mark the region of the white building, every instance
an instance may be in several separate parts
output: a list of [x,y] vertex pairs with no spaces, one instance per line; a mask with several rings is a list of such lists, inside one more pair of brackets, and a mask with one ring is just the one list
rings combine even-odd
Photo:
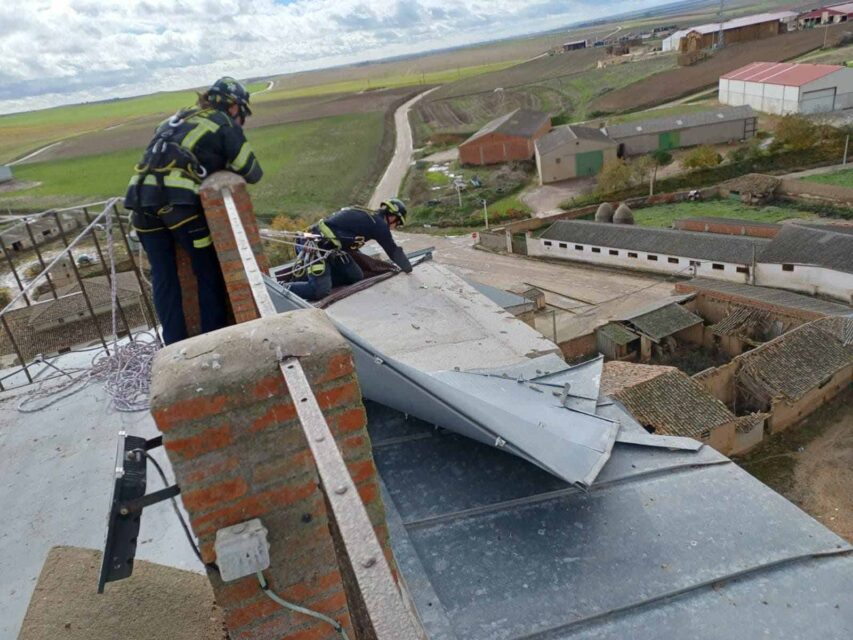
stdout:
[[837,298],[853,304],[853,228],[830,225],[787,224],[759,256],[756,271],[756,284]]
[[527,255],[563,259],[611,267],[634,269],[658,273],[697,276],[749,284],[755,256],[761,253],[770,241],[753,237],[733,236],[616,224],[572,220],[555,222],[540,238],[527,237]]
[[853,69],[837,65],[755,62],[721,76],[719,80],[719,99],[721,103],[735,106],[748,105],[759,111],[776,114],[805,113],[821,113],[853,107]]

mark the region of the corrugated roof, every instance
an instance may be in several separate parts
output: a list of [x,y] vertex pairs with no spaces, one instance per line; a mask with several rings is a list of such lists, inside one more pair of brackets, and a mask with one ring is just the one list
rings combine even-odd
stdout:
[[606,134],[617,141],[635,136],[651,134],[684,129],[740,120],[755,117],[753,109],[748,105],[731,107],[722,107],[712,110],[658,118],[635,122],[611,125],[605,127]]
[[746,376],[765,391],[769,397],[783,397],[791,401],[795,401],[839,371],[853,362],[853,344],[844,344],[844,338],[853,334],[853,317],[820,319],[800,326],[765,344],[736,358],[740,365],[737,377]]
[[556,222],[543,233],[542,239],[640,251],[668,256],[715,261],[736,264],[751,264],[753,256],[753,246],[758,255],[770,241],[766,239],[740,236],[729,236],[696,232],[574,220]]
[[548,153],[566,145],[573,144],[579,140],[586,140],[608,145],[616,146],[617,143],[600,130],[595,128],[576,125],[564,125],[555,128],[545,135],[536,141],[536,147],[540,154]]
[[522,108],[513,111],[491,121],[466,140],[463,145],[491,133],[496,132],[511,136],[530,138],[551,118],[546,114],[538,111]]
[[847,273],[853,273],[853,235],[831,229],[830,225],[816,226],[809,226],[787,223],[757,257],[759,263],[812,265]]
[[674,370],[622,390],[614,395],[643,426],[654,428],[656,434],[673,435],[700,438],[703,433],[719,425],[735,420],[734,414],[719,400],[708,392],[704,387],[681,371]]
[[[46,322],[81,314],[89,316],[89,308],[78,284],[73,284],[57,289],[57,299],[50,299],[33,305],[29,320],[30,326],[40,323]],[[93,307],[97,308],[110,303],[111,296],[110,287],[105,276],[99,276],[83,280],[86,292]],[[140,291],[134,274],[129,272],[118,273],[116,279],[118,300],[122,302],[130,300],[139,295]]]
[[613,342],[618,345],[625,345],[639,338],[638,335],[623,325],[618,323],[611,322],[595,330],[596,332],[604,335]]
[[755,62],[725,74],[719,78],[724,79],[788,86],[802,86],[843,69],[845,67],[835,65],[777,62]]
[[[778,12],[755,14],[732,19],[722,23],[724,31],[767,22],[784,20],[794,18],[798,16],[797,12],[787,11]],[[699,25],[680,30],[672,34],[673,42],[676,42],[689,33],[695,31],[704,35],[716,32],[720,30],[721,22],[716,22]]]
[[679,283],[678,288],[688,288],[742,298],[744,305],[762,304],[777,308],[789,309],[793,311],[804,311],[811,314],[828,315],[843,315],[851,312],[851,307],[838,303],[828,302],[818,298],[774,288],[702,278],[695,278],[687,282]]

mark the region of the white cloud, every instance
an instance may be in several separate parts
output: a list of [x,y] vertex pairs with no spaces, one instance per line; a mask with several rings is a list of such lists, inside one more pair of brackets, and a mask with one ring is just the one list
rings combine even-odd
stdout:
[[207,83],[224,74],[246,77],[276,74],[416,52],[549,29],[569,23],[660,4],[663,0],[630,0],[626,2],[582,0],[302,0],[278,2],[266,0],[2,0],[0,8],[0,113],[67,103],[185,88]]

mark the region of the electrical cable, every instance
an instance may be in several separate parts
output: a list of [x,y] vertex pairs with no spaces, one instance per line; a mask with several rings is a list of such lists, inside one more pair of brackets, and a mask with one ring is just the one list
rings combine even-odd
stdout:
[[323,614],[284,600],[270,589],[262,572],[258,571],[256,573],[262,590],[269,598],[283,607],[301,614],[316,618],[332,626],[337,633],[345,640],[350,640],[346,631],[339,622]]
[[[196,542],[193,538],[189,528],[177,504],[176,498],[170,498],[173,509],[179,520],[187,539],[192,547],[194,553],[200,562],[204,563],[198,546]],[[143,449],[135,449],[130,452],[137,453],[141,453],[149,461],[154,465],[163,483],[164,487],[170,486],[165,474],[161,466],[156,459]]]

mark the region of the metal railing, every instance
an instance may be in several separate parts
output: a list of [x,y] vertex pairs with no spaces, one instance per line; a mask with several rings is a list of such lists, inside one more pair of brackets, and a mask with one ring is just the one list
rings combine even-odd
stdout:
[[[294,401],[298,417],[313,458],[329,511],[331,530],[338,555],[351,615],[359,640],[423,640],[426,636],[420,622],[407,605],[398,587],[354,482],[302,368],[299,358],[281,354],[279,358],[280,370]],[[225,187],[222,194],[237,247],[260,317],[269,317],[278,313],[271,299],[230,190]]]
[[[61,375],[61,371],[46,359],[52,355],[77,350],[91,350],[90,344],[110,355],[111,343],[124,335],[132,339],[136,330],[156,330],[156,319],[151,302],[150,289],[138,265],[127,232],[127,224],[117,206],[119,199],[114,199],[63,209],[51,210],[23,217],[0,231],[0,247],[3,253],[0,276],[14,283],[18,291],[0,311],[0,359],[15,356],[17,362],[4,370],[0,378],[0,391]],[[125,273],[131,274],[126,285],[119,286],[118,277]],[[9,239],[21,238],[15,248],[11,248]],[[91,280],[103,275],[104,281]]]

